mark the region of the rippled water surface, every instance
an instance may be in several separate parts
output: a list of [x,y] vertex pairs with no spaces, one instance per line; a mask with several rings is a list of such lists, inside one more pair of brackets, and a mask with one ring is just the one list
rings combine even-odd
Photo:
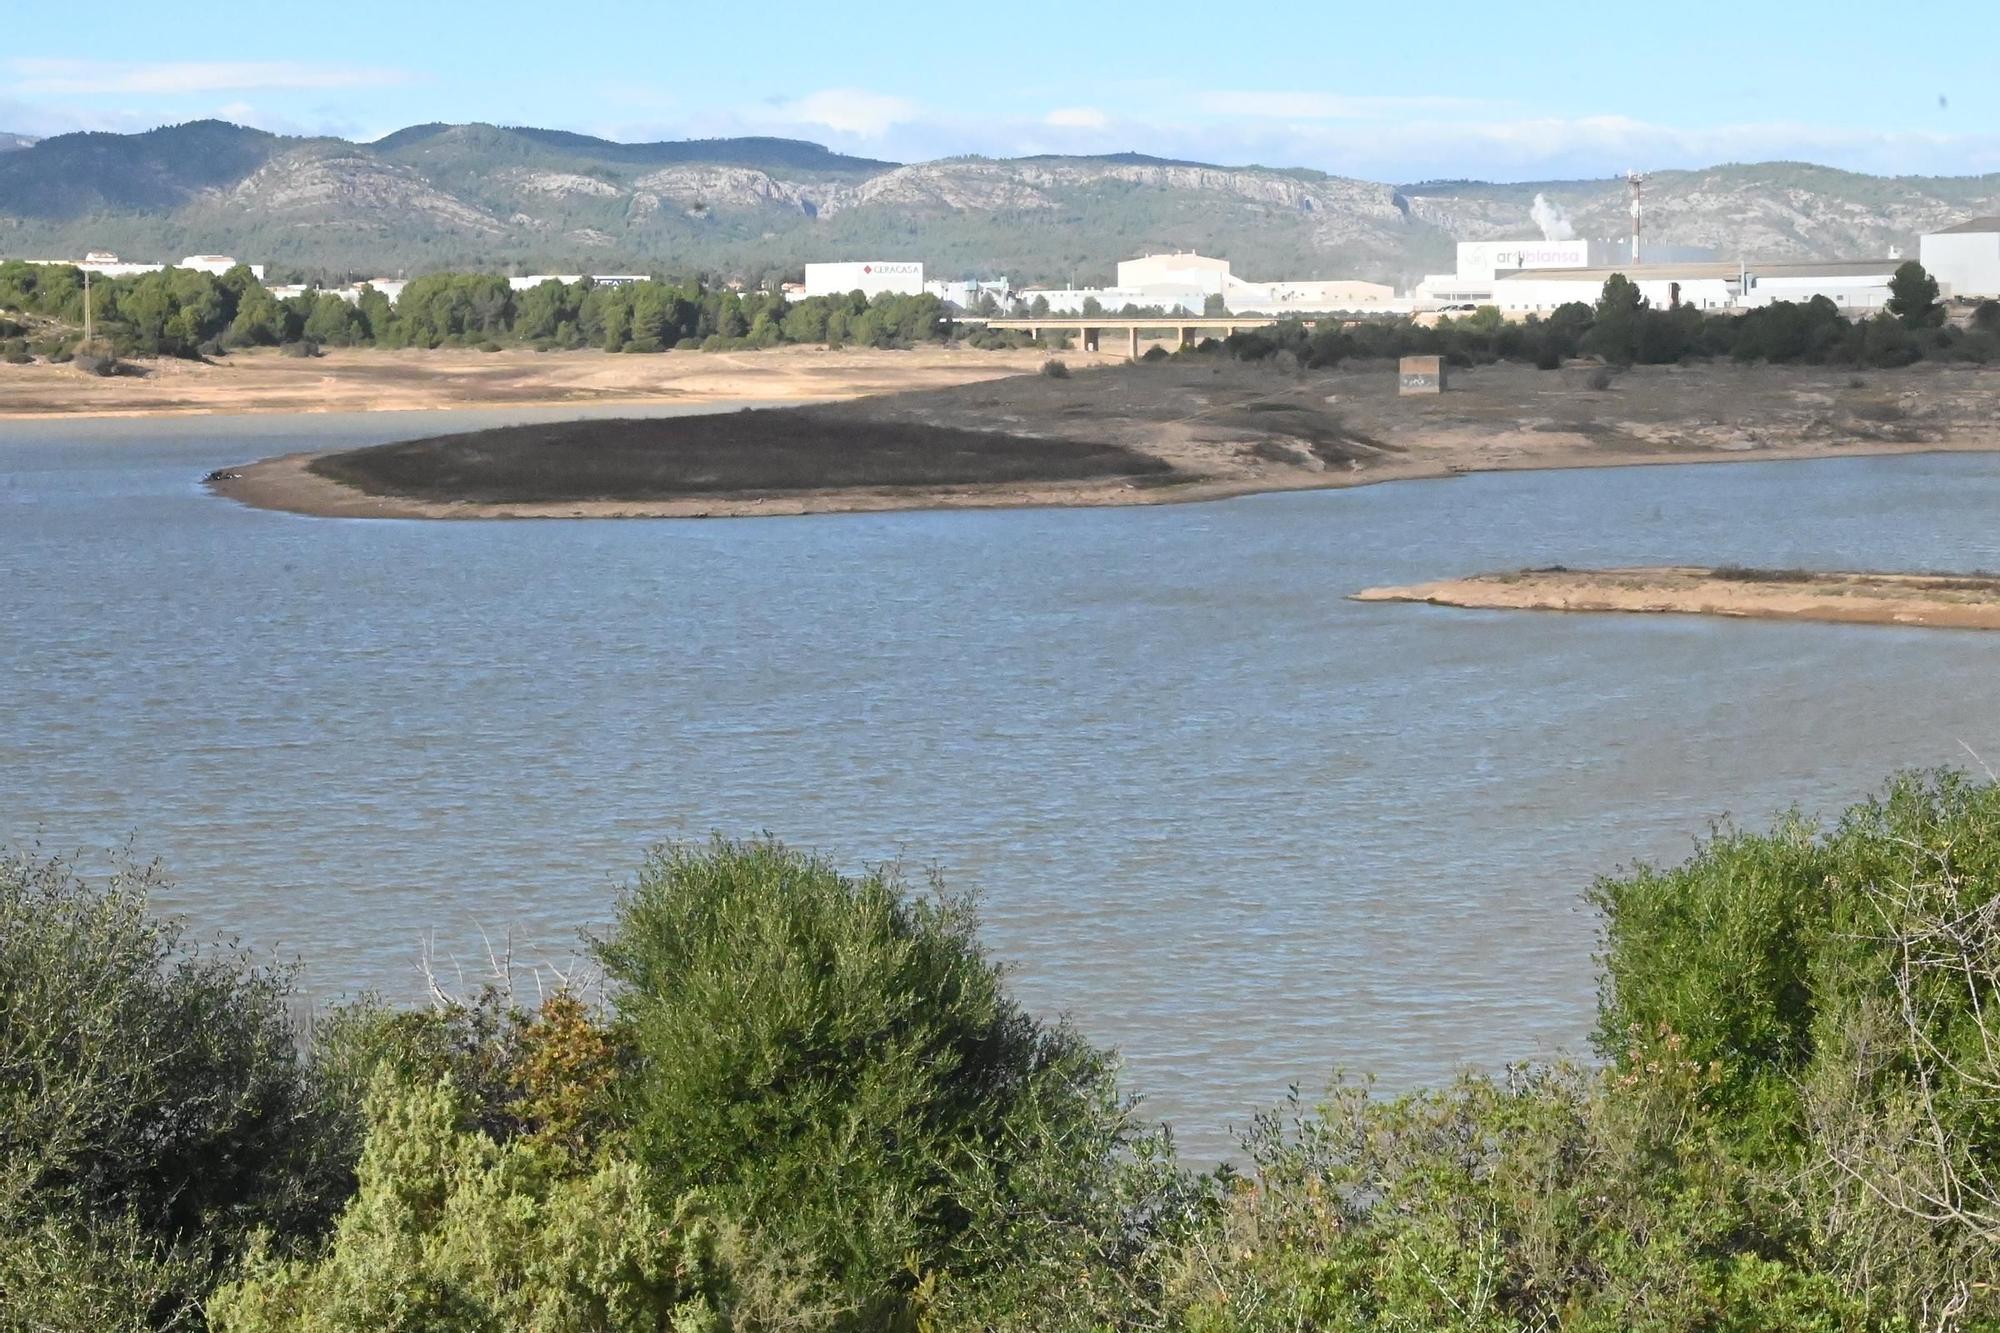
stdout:
[[1565,617],[1347,603],[1357,587],[1529,563],[1692,561],[1899,569],[2000,567],[2000,459],[1970,455],[1501,475],[1153,509],[906,514],[695,522],[355,522],[254,512],[202,493],[201,474],[252,456],[490,423],[497,415],[0,423],[0,838],[102,849],[128,837],[166,861],[196,927],[305,957],[315,993],[414,994],[426,939],[445,955],[483,957],[482,935],[565,956],[654,840],[767,830],[854,864],[901,855],[984,889],[987,935],[1029,1002],[1123,1048],[1135,1083],[1197,1152],[1219,1153],[1250,1111],[1343,1065],[1404,1084],[1584,1044],[1593,1002],[1593,921],[1580,896],[1594,874],[1635,858],[1679,857],[1714,817],[1836,808],[1897,767],[2000,757],[2000,635],[1644,617]]

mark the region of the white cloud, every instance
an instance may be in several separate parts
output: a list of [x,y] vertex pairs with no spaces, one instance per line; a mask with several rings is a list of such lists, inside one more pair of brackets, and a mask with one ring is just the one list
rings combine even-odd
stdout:
[[181,95],[258,90],[344,89],[385,86],[409,81],[407,72],[386,68],[324,65],[296,62],[114,62],[86,60],[16,58],[4,62],[10,92],[22,96],[141,95]]
[[768,123],[819,126],[839,133],[872,139],[881,137],[896,126],[919,119],[923,111],[916,103],[903,98],[857,89],[825,89],[799,98],[768,103],[751,113],[755,119]]
[[1043,123],[1051,127],[1075,129],[1102,129],[1109,125],[1109,117],[1100,109],[1088,106],[1053,108],[1043,118]]
[[1298,120],[1355,120],[1427,112],[1471,112],[1494,104],[1476,99],[1436,96],[1348,96],[1310,91],[1218,90],[1199,94],[1196,101],[1203,111],[1220,116]]

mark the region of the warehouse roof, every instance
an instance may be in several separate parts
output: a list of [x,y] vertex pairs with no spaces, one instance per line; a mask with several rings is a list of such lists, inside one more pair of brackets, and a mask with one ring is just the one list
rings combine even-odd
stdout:
[[1939,230],[1929,234],[1952,234],[2000,232],[2000,217],[1989,216],[1971,219]]
[[1741,263],[1719,261],[1570,268],[1508,270],[1495,275],[1496,283],[1526,280],[1535,281],[1563,280],[1601,284],[1616,273],[1633,280],[1671,280],[1736,279],[1744,269],[1758,277],[1842,277],[1890,274],[1902,260],[1883,259]]

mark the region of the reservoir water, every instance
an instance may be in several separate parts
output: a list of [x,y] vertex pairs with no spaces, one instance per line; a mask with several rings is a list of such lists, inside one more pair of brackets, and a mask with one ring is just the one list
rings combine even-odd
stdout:
[[167,906],[269,954],[301,956],[318,999],[365,989],[415,999],[425,951],[477,973],[489,939],[523,957],[567,958],[656,840],[766,831],[856,865],[898,856],[983,891],[986,936],[1027,1002],[1123,1049],[1130,1082],[1197,1156],[1226,1152],[1229,1125],[1341,1065],[1404,1086],[1517,1059],[1584,1050],[1594,999],[1591,877],[1637,859],[1679,858],[1721,816],[1758,824],[1790,803],[1826,814],[1904,766],[2000,761],[2000,635],[1655,617],[1571,617],[1348,603],[1353,589],[1516,565],[1679,561],[1889,569],[2000,569],[2000,458],[1973,455],[1510,474],[1150,509],[928,513],[690,522],[355,522],[251,511],[202,492],[203,473],[257,456],[493,423],[498,414],[0,423],[0,839],[101,854],[130,837],[178,880]]

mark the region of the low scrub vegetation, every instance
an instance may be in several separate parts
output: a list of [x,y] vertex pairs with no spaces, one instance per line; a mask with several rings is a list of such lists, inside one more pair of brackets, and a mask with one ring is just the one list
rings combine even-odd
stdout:
[[1643,867],[1596,884],[1604,978],[1592,1062],[1527,1067],[1391,1097],[1354,1078],[1256,1117],[1237,1166],[1194,1171],[1136,1117],[1109,1051],[1020,1009],[981,946],[971,899],[882,870],[855,876],[772,841],[668,847],[648,859],[595,950],[610,982],[601,1005],[562,990],[530,1010],[495,992],[417,1012],[359,1004],[294,1029],[288,975],[190,942],[146,907],[158,875],[140,867],[88,881],[63,862],[17,856],[0,863],[0,1328],[288,1330],[1188,1330],[1971,1330],[2000,1323],[2000,787],[1949,773],[1905,777],[1826,825],[1788,816],[1767,832],[1719,831],[1679,867]]

